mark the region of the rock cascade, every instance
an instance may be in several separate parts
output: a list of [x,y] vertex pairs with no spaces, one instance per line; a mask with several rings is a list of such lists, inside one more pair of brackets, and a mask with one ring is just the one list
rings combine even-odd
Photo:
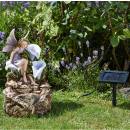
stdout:
[[51,92],[50,85],[47,83],[43,84],[39,86],[38,84],[24,84],[24,83],[20,81],[16,82],[15,80],[7,80],[7,81],[5,85],[5,89],[3,90],[4,96],[4,110],[9,116],[20,117],[34,115],[43,115],[49,111],[50,111],[51,107]]

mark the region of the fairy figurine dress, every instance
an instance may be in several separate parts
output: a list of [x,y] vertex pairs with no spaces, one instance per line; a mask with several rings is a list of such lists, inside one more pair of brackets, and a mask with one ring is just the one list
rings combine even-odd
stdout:
[[[46,66],[46,62],[45,64],[44,60],[39,60],[41,51],[41,48],[36,44],[28,44],[26,48],[18,48],[13,56],[13,57],[12,61],[8,60],[6,63],[5,69],[7,70],[10,69],[12,71],[16,70],[18,71],[20,70],[19,65],[20,63],[21,65],[22,54],[26,52],[29,54],[29,58],[32,64],[33,77],[39,79],[41,78],[41,73],[42,75],[43,70]],[[6,46],[4,47],[2,51],[7,53],[11,53],[14,49],[15,48],[18,46],[18,42],[15,36],[15,29],[13,29],[10,33],[8,37],[6,42]],[[28,36],[26,35],[24,38],[25,38]]]

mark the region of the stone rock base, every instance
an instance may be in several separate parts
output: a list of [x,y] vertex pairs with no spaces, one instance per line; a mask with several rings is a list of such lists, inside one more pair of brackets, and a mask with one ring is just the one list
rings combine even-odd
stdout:
[[7,81],[5,85],[6,88],[3,90],[4,96],[4,108],[5,114],[6,112],[9,116],[20,117],[34,115],[41,115],[41,116],[45,114],[46,113],[51,110],[51,97],[52,91],[51,93],[50,85],[48,83],[40,85],[40,86],[37,84],[33,85],[29,84],[26,85],[19,81],[17,82],[13,80],[9,80],[11,81]]

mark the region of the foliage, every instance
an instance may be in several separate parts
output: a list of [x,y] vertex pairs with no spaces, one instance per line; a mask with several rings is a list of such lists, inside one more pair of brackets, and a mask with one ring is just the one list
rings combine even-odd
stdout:
[[88,71],[85,71],[78,68],[74,70],[67,70],[63,72],[62,72],[57,68],[54,69],[54,67],[49,70],[48,75],[49,73],[48,78],[49,82],[53,87],[55,89],[59,89],[66,90],[66,89],[71,91],[74,90],[79,90],[77,91],[81,90],[85,92],[87,91],[91,91],[93,90],[101,92],[105,92],[110,89],[109,88],[109,87],[104,85],[104,86],[99,85],[99,80],[98,82],[99,76],[99,71],[100,73],[98,66],[98,64],[96,67],[92,68],[89,67],[85,69]]
[[47,3],[41,2],[40,1],[36,7],[36,9],[38,13],[33,19],[32,23],[32,27],[33,25],[38,33],[39,34],[43,32],[44,32],[46,37],[49,36],[51,39],[52,37],[57,35],[58,27],[54,22],[52,18],[52,9],[51,5],[49,8],[46,4]]
[[[72,70],[76,66],[80,71],[85,70],[86,66],[95,60],[103,56],[103,60],[100,66],[104,65],[104,62],[110,62],[110,69],[123,69],[125,59],[130,59],[129,50],[129,40],[130,36],[129,23],[129,14],[130,2],[118,2],[86,1],[82,2],[78,1],[66,2],[62,1],[44,2],[14,1],[15,2],[5,1],[0,1],[0,14],[1,18],[0,25],[0,50],[4,45],[7,37],[12,28],[16,28],[16,35],[17,39],[23,37],[29,30],[29,36],[28,36],[30,43],[35,43],[39,45],[42,49],[41,58],[45,59],[48,65],[51,64],[52,67],[55,61],[65,64],[65,66],[58,65],[60,69],[68,72],[63,76],[56,76],[52,73],[51,77],[57,85],[61,84],[65,87],[69,87],[70,80],[75,81],[68,75],[78,76],[78,72],[71,73],[67,70]],[[2,53],[0,53],[0,62],[5,64],[5,61],[8,57]],[[83,85],[78,82],[79,86],[84,86],[83,78],[76,82],[82,81]],[[58,82],[56,81],[63,80],[58,77],[62,77],[65,82]],[[120,51],[124,52],[120,57]],[[75,82],[71,83],[76,86]],[[94,73],[90,71],[91,75]],[[103,50],[100,48],[103,46]],[[96,77],[97,74],[93,76]],[[79,76],[80,78],[83,76]]]

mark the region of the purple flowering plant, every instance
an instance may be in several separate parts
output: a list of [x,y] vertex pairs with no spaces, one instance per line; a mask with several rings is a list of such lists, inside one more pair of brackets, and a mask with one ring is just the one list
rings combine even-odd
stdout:
[[0,40],[3,40],[5,35],[5,32],[0,32]]
[[23,2],[23,8],[28,8],[30,4],[30,2],[26,1],[27,2]]

